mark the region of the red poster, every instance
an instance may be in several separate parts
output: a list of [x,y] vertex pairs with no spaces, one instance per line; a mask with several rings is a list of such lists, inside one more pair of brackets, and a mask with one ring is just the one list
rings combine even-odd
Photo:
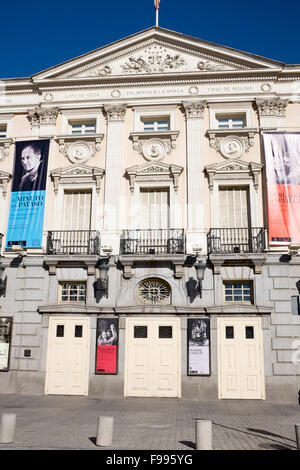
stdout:
[[117,374],[117,367],[118,345],[118,318],[109,318],[105,317],[103,318],[98,318],[97,325],[97,332],[96,336],[97,340],[96,355],[96,367],[95,374]]
[[118,371],[116,369],[117,359],[117,345],[113,346],[101,345],[102,346],[97,346],[97,356],[96,369],[96,373],[103,373],[114,374]]
[[291,242],[300,242],[300,220],[299,216],[300,204],[300,134],[288,133],[264,133],[264,140],[266,167],[268,206],[269,245],[289,245]]

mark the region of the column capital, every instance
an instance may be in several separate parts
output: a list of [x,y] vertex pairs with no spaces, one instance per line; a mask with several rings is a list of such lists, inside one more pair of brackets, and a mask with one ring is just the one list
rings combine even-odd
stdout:
[[106,114],[106,118],[108,122],[111,121],[124,121],[127,108],[127,104],[115,104],[113,105],[108,105],[104,106],[104,109]]
[[207,103],[204,99],[203,101],[199,101],[183,102],[182,104],[185,111],[186,119],[195,118],[203,118],[204,112]]
[[59,112],[59,108],[46,108],[36,107],[34,110],[30,111],[27,117],[30,123],[31,127],[38,127],[41,125],[54,125],[56,124],[56,120]]
[[258,113],[260,117],[270,116],[275,117],[285,117],[286,115],[286,110],[288,103],[288,99],[272,98],[270,99],[256,99],[256,104],[258,109]]

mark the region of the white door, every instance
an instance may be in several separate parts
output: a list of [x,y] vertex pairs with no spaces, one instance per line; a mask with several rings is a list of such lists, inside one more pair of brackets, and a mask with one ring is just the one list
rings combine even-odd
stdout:
[[52,394],[75,395],[88,395],[89,354],[89,347],[90,325],[89,318],[76,317],[58,317],[56,316],[49,319],[48,345],[47,358],[46,383],[45,394]]
[[125,396],[158,397],[181,397],[180,354],[180,319],[158,318],[138,318],[140,319],[127,318],[126,323],[126,362],[125,385]]
[[263,353],[263,345],[261,325],[261,319],[249,317],[227,317],[218,319],[218,360],[219,398],[238,399],[265,399],[264,382]]

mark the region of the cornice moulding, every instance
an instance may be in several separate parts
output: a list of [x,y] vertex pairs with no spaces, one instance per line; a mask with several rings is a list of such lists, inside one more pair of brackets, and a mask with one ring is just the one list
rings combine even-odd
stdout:
[[101,180],[106,170],[98,167],[93,167],[82,164],[75,164],[67,167],[55,169],[50,172],[50,175],[53,180],[54,184],[54,192],[56,196],[58,193],[59,185],[64,184],[75,184],[84,182],[85,183],[91,183],[96,184],[96,190],[99,195],[101,187]]

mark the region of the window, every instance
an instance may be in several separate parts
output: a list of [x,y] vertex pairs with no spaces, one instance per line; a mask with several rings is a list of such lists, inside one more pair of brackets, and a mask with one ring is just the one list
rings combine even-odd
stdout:
[[234,327],[232,326],[226,326],[225,329],[225,335],[226,339],[234,339]]
[[0,124],[0,138],[4,138],[7,137],[7,125],[5,124]]
[[163,117],[158,119],[154,118],[142,118],[143,131],[148,132],[157,132],[166,131],[170,129],[170,122],[168,117]]
[[224,130],[225,134],[227,129],[229,132],[235,129],[238,131],[238,129],[249,129],[253,128],[254,124],[254,119],[252,106],[252,102],[236,102],[234,103],[213,103],[209,104],[210,128],[211,130],[215,129]]
[[170,302],[171,289],[168,283],[161,279],[149,278],[139,283],[137,290],[137,295],[139,300],[144,303],[153,304],[169,304]]
[[225,282],[224,284],[225,298],[225,302],[252,303],[253,295],[253,291],[251,282]]
[[91,205],[92,193],[89,191],[66,191],[64,195],[64,230],[90,230],[91,210]]
[[163,105],[161,106],[138,106],[133,108],[133,132],[161,132],[165,131],[174,132],[176,128],[175,117],[177,105],[169,105],[167,106]]
[[63,302],[71,303],[75,302],[76,303],[81,302],[81,303],[85,302],[86,296],[86,283],[84,282],[63,282],[61,283],[60,284],[60,301]]
[[134,326],[134,338],[147,338],[147,326]]
[[96,121],[69,121],[70,129],[70,133],[73,135],[91,134],[95,134],[96,132]]
[[245,115],[216,115],[216,118],[218,126],[216,126],[220,129],[240,129],[245,127]]
[[220,227],[225,228],[244,228],[250,226],[249,219],[250,218],[249,211],[249,196],[247,187],[219,187],[219,205],[220,223]]

